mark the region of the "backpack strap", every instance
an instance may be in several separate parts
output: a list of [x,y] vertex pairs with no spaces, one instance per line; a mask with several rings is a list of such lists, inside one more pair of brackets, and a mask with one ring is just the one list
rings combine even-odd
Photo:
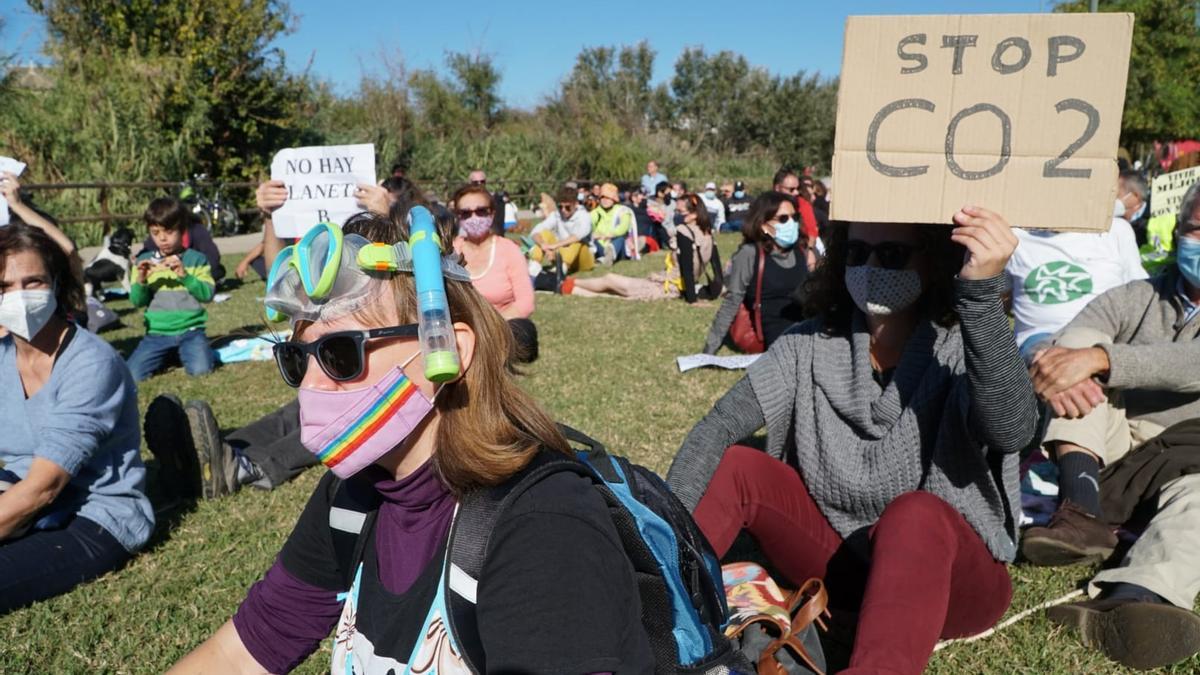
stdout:
[[353,478],[344,480],[334,477],[333,495],[329,512],[329,528],[333,547],[344,588],[349,589],[354,579],[356,568],[361,561],[380,506],[381,498],[369,481]]
[[[564,471],[590,478],[595,476],[585,465],[571,457],[542,451],[518,475],[498,486],[472,491],[462,497],[451,531],[447,551],[449,566],[446,578],[446,596],[449,614],[448,625],[454,640],[471,672],[485,672],[485,657],[480,640],[476,614],[476,590],[489,547],[491,533],[501,516],[531,487],[550,475]],[[604,453],[603,446],[581,432],[560,424],[559,429],[570,441],[586,446],[588,453]]]
[[759,341],[764,344],[763,351],[766,351],[765,340],[762,324],[762,307],[763,303],[762,292],[764,277],[766,253],[765,248],[759,244],[757,259],[757,269],[756,290],[754,306],[753,328]]

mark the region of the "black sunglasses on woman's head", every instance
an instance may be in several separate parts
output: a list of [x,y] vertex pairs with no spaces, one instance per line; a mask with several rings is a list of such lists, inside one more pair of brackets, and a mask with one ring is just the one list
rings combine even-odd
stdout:
[[307,371],[309,355],[315,357],[323,372],[334,381],[347,381],[355,379],[361,375],[365,367],[365,344],[368,340],[390,338],[418,338],[418,324],[405,324],[390,327],[362,330],[332,332],[310,342],[283,341],[273,344],[273,355],[285,383],[294,388],[299,387]]

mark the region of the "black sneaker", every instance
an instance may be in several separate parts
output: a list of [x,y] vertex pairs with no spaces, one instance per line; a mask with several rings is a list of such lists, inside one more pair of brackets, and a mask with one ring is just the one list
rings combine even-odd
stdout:
[[1046,617],[1051,621],[1077,630],[1084,645],[1098,649],[1111,659],[1125,666],[1136,669],[1152,669],[1174,664],[1200,652],[1200,616],[1170,604],[1117,598],[1108,598],[1060,605],[1046,609]]
[[221,439],[217,422],[210,406],[204,401],[194,400],[187,403],[186,414],[187,421],[195,447],[195,457],[198,463],[203,495],[207,500],[236,492],[240,485],[237,480],[237,469],[232,448]]
[[178,397],[165,393],[156,397],[148,406],[144,420],[143,431],[147,445],[159,464],[159,476],[164,495],[171,501],[198,499],[201,494],[200,470],[186,414]]

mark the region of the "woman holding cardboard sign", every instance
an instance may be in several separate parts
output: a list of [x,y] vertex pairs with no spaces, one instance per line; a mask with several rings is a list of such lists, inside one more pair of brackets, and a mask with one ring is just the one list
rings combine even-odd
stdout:
[[[954,216],[956,226],[861,223],[833,223],[828,255],[815,272],[806,301],[813,318],[787,331],[686,437],[667,479],[721,556],[743,529],[751,533],[775,567],[795,586],[815,577],[827,585],[832,607],[861,611],[849,672],[921,672],[938,639],[975,634],[993,625],[1009,605],[1011,586],[1005,566],[1016,555],[1019,451],[1035,440],[1039,408],[1002,306],[1005,264],[1018,243],[1003,217],[981,208],[965,207]],[[767,452],[734,444],[766,425]]]

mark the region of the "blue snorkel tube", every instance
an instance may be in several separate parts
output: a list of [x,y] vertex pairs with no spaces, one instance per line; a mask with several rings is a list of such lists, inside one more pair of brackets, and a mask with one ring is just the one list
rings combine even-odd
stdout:
[[454,331],[450,315],[442,270],[442,251],[431,212],[423,206],[415,206],[408,212],[410,235],[408,243],[411,254],[417,295],[419,338],[425,361],[425,377],[432,382],[444,382],[456,378],[460,372],[460,363]]

